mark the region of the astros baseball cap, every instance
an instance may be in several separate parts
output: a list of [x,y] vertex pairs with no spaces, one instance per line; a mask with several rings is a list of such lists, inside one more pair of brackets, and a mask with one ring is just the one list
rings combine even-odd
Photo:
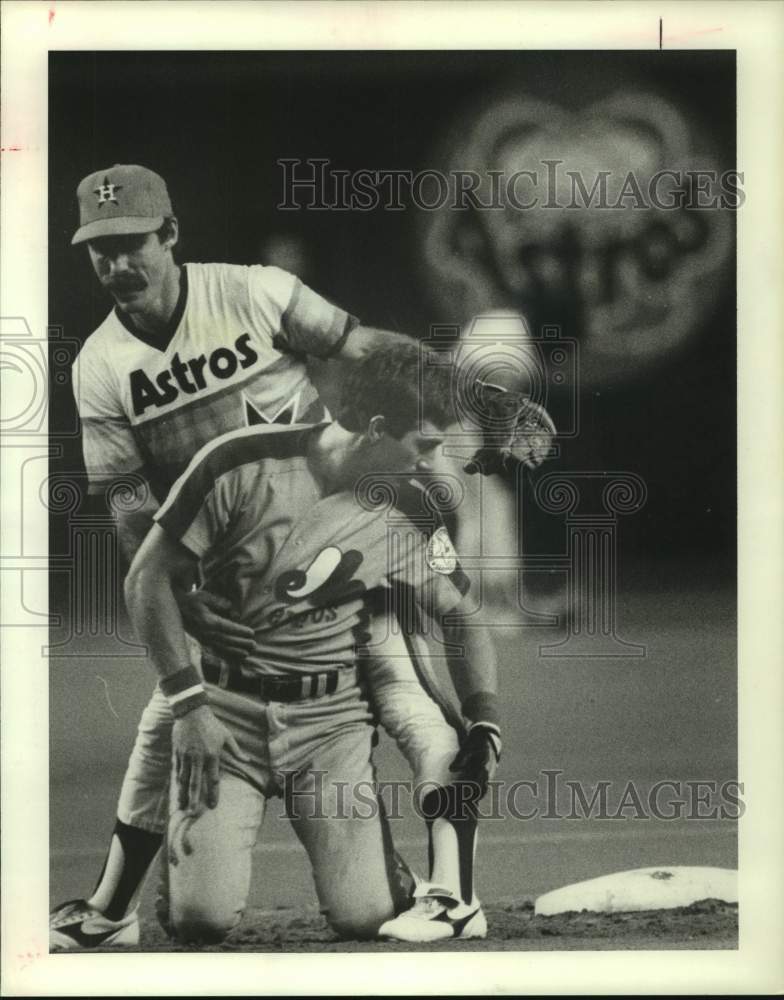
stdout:
[[80,214],[80,227],[72,238],[72,245],[101,237],[154,232],[161,227],[166,217],[174,215],[165,181],[158,174],[142,166],[118,164],[90,174],[81,181],[77,189]]

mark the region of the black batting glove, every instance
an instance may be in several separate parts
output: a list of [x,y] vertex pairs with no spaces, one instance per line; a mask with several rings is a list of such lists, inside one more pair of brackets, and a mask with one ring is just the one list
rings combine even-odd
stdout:
[[455,758],[450,765],[450,772],[456,775],[456,780],[474,783],[480,788],[480,798],[486,793],[489,782],[495,773],[501,754],[502,747],[500,729],[496,724],[479,721],[471,725]]

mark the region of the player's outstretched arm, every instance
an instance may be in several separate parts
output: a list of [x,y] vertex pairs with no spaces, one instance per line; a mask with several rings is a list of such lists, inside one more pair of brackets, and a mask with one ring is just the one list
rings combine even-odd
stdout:
[[179,807],[192,814],[199,813],[203,802],[213,809],[218,800],[220,755],[224,745],[238,756],[243,757],[234,738],[210,711],[200,676],[190,663],[182,619],[175,594],[176,589],[192,578],[197,558],[182,544],[168,537],[160,525],[154,525],[142,544],[132,564],[125,582],[125,594],[129,612],[140,639],[147,645],[149,656],[158,676],[161,690],[167,698],[176,720],[173,733],[173,750],[176,767]]
[[347,366],[361,360],[379,347],[414,342],[412,337],[392,331],[359,325],[350,330],[336,352],[325,357],[308,356],[307,363],[308,373],[322,400],[333,415],[340,411],[342,400],[342,388]]
[[497,693],[497,665],[494,647],[488,632],[484,627],[468,626],[460,622],[449,624],[447,618],[442,627],[445,641],[449,647],[458,647],[462,652],[448,654],[448,666],[467,726],[467,731],[461,742],[460,750],[450,769],[461,779],[478,783],[482,796],[496,769],[501,753],[500,716]]
[[140,638],[147,645],[149,657],[161,681],[189,663],[189,655],[181,616],[175,596],[175,590],[195,575],[197,563],[196,557],[182,544],[169,538],[159,525],[153,525],[134,558],[125,581],[125,595],[130,615]]
[[345,362],[359,361],[381,347],[389,347],[397,345],[416,343],[415,339],[407,335],[389,330],[360,325],[349,332],[340,349],[334,356],[338,360]]
[[485,627],[474,625],[469,626],[460,621],[452,621],[452,616],[459,614],[461,605],[443,619],[442,628],[445,642],[451,647],[459,647],[463,652],[448,655],[448,663],[451,679],[462,706],[476,702],[478,694],[485,693],[494,704],[497,700],[497,662],[493,644],[488,631]]

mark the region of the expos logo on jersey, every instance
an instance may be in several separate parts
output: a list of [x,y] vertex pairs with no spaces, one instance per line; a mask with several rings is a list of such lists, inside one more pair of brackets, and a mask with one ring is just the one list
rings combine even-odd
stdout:
[[292,604],[305,599],[314,602],[334,602],[358,596],[366,590],[366,584],[360,580],[353,579],[355,573],[363,561],[363,554],[354,548],[344,553],[336,546],[328,546],[320,551],[305,570],[299,569],[287,570],[278,577],[275,583],[274,592],[277,599],[286,604]]
[[[276,599],[282,603],[268,614],[268,623],[273,626],[285,623],[293,627],[302,627],[309,622],[319,624],[323,621],[334,621],[337,616],[336,605],[360,597],[366,592],[366,585],[362,580],[354,579],[354,575],[363,561],[363,554],[353,548],[344,553],[338,546],[327,546],[318,553],[305,570],[297,568],[286,570],[277,577],[273,588]],[[311,607],[301,612],[295,612],[290,606],[306,600]]]

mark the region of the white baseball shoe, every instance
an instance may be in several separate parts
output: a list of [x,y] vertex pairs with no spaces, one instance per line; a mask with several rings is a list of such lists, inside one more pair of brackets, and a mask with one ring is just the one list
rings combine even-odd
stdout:
[[49,924],[50,932],[50,952],[112,946],[135,947],[139,942],[139,923],[136,911],[118,921],[111,921],[81,898],[62,903],[51,912]]
[[461,901],[449,890],[424,882],[416,886],[414,893],[414,902],[411,908],[383,924],[378,931],[378,937],[413,943],[425,943],[448,939],[458,939],[485,938],[487,933],[487,922],[479,902],[475,901],[469,905]]

